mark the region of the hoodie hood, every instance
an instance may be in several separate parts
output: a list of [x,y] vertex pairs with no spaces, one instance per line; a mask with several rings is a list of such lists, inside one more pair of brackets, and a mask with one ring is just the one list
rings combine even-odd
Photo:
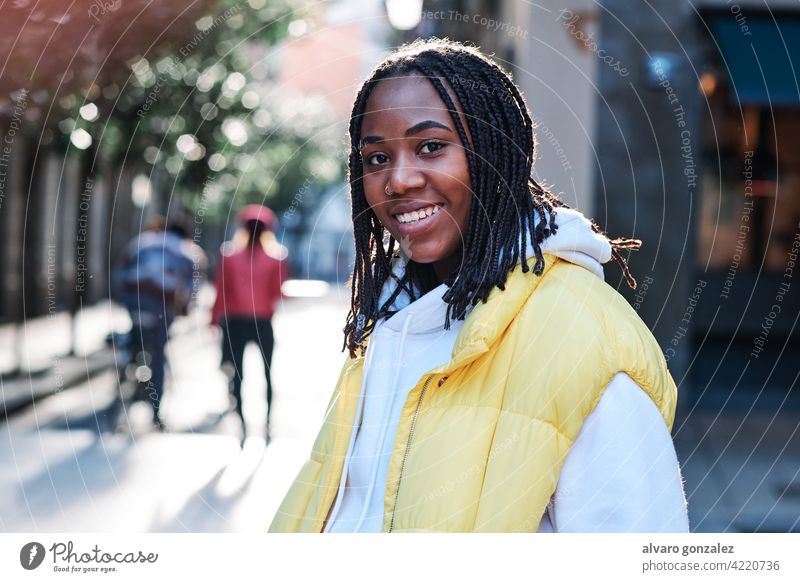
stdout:
[[[560,207],[555,209],[556,232],[545,239],[541,245],[542,252],[550,254],[587,269],[600,278],[604,277],[603,264],[611,260],[612,248],[607,238],[593,230],[591,222],[579,211],[571,208]],[[401,249],[400,255],[394,260],[392,271],[393,275],[384,284],[378,305],[383,305],[397,287],[397,281],[404,275],[409,259]],[[394,310],[401,310],[412,302],[408,293],[401,293],[393,303]],[[533,243],[528,239],[526,258],[533,257]],[[537,224],[541,218],[536,211]],[[442,283],[439,295],[444,294]]]

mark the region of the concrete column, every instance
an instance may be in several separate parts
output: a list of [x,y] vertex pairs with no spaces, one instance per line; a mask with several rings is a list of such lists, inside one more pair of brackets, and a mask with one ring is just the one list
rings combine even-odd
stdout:
[[[701,103],[696,68],[700,56],[697,51],[697,24],[690,4],[659,0],[648,3],[633,3],[622,0],[604,0],[600,14],[600,46],[631,72],[625,77],[604,62],[599,64],[599,92],[597,98],[597,121],[595,142],[598,162],[595,190],[598,223],[611,235],[639,238],[644,242],[642,251],[631,253],[629,264],[640,285],[637,291],[629,290],[617,268],[606,268],[607,281],[618,289],[633,303],[668,355],[668,364],[677,383],[685,382],[692,346],[690,334],[680,337],[681,324],[695,280],[695,217],[698,205],[701,144],[697,121],[698,108]],[[647,60],[660,54],[666,56],[672,67],[659,67],[663,78],[657,74],[655,83],[647,72]]]
[[4,282],[2,286],[4,297],[3,318],[9,321],[20,321],[22,317],[22,253],[21,253],[25,212],[26,142],[23,135],[18,134],[10,148],[8,159],[8,167],[4,169],[7,173],[4,191],[4,197],[0,211],[3,228],[3,276]]
[[593,186],[596,150],[593,136],[597,95],[596,78],[598,69],[603,63],[587,45],[598,44],[599,10],[594,0],[574,0],[567,4],[550,0],[536,4],[524,3],[509,3],[503,5],[505,11],[502,20],[510,26],[497,33],[504,43],[513,42],[516,61],[514,69],[515,81],[521,86],[536,125],[537,147],[534,169],[536,178],[565,201],[590,216],[594,213]]
[[109,182],[111,175],[107,163],[101,162],[94,176],[94,184],[92,189],[91,202],[89,213],[88,269],[87,284],[87,293],[89,301],[93,302],[108,296],[110,232],[109,199],[110,195]]

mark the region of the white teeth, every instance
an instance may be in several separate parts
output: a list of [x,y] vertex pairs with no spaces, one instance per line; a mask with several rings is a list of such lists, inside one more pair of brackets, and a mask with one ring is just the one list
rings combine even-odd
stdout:
[[425,219],[438,212],[439,207],[434,205],[426,208],[413,211],[406,213],[396,215],[397,220],[402,223],[415,222]]

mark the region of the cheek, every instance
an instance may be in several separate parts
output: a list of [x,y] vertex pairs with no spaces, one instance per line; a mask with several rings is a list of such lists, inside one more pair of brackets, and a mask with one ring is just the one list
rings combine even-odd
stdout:
[[380,217],[384,206],[385,198],[375,180],[369,180],[365,178],[364,181],[364,193],[365,199],[370,208]]
[[469,220],[471,204],[471,200],[469,196],[466,196],[461,205],[457,214],[457,228],[459,232],[459,240],[466,240],[466,235],[469,224]]
[[468,226],[471,209],[473,201],[472,198],[472,193],[469,187],[468,177],[466,180],[454,184],[454,190],[457,194],[452,201],[457,209],[454,213],[458,227],[465,231]]
[[471,210],[471,195],[468,193],[466,197],[466,200],[463,206],[464,210],[461,219],[461,227],[465,232],[468,227]]
[[460,158],[453,169],[450,187],[455,194],[452,202],[459,208],[456,214],[458,223],[461,228],[466,228],[469,218],[472,202],[471,182],[467,163],[465,158]]

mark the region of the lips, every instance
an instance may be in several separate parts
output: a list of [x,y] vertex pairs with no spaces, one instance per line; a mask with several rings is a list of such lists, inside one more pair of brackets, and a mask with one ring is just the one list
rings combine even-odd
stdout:
[[420,208],[403,212],[394,213],[394,218],[403,224],[415,223],[426,220],[440,211],[439,206],[432,204]]
[[435,230],[441,218],[445,213],[442,205],[421,201],[411,203],[407,203],[399,204],[390,211],[392,217],[394,222],[394,231],[398,237],[416,237]]

